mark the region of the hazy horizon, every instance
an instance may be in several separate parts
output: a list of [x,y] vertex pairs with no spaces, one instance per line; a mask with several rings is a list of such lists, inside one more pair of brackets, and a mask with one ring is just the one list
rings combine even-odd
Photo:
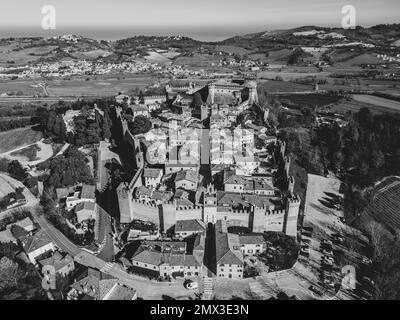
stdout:
[[[191,0],[148,0],[144,1],[126,0],[84,0],[71,0],[67,2],[58,0],[2,0],[0,6],[0,37],[39,36],[45,37],[66,34],[76,34],[99,40],[114,40],[137,35],[181,35],[204,41],[219,41],[237,35],[311,25],[326,27],[340,27],[343,15],[341,11],[343,6],[350,4],[356,8],[356,24],[367,27],[378,24],[400,23],[400,2],[396,0],[382,0],[378,3],[374,0],[352,0],[351,2],[339,0],[304,0],[300,2],[288,0],[220,0],[216,1],[210,0],[195,1]],[[57,30],[41,30],[41,21],[43,16],[41,10],[44,5],[53,5],[56,10]]]
[[[66,26],[57,28],[56,30],[43,30],[40,28],[27,27],[11,28],[0,28],[0,38],[7,38],[12,37],[16,38],[25,37],[47,37],[60,36],[68,34],[72,34],[96,40],[100,40],[113,41],[141,35],[148,36],[176,36],[178,35],[193,38],[191,39],[207,42],[212,42],[221,41],[232,37],[237,36],[266,31],[283,30],[308,26],[313,24],[305,25],[281,25],[259,26],[229,26],[216,28],[216,26],[204,27],[187,27],[183,29],[178,27],[148,26],[106,27],[98,26],[84,27],[74,26],[68,27]],[[335,26],[319,24],[313,26],[320,27],[335,28],[341,26]],[[370,27],[374,25],[364,25],[361,27]]]

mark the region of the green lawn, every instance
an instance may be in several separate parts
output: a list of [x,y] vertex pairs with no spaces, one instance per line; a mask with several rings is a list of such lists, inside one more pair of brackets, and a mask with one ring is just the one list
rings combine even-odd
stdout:
[[4,153],[13,150],[17,148],[26,146],[34,143],[38,141],[42,138],[42,132],[33,130],[31,127],[26,127],[24,128],[20,128],[7,131],[3,132],[0,132],[0,153]]

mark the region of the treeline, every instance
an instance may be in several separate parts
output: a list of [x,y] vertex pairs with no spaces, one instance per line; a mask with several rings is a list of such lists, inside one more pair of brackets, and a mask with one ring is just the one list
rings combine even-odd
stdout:
[[31,117],[15,118],[10,118],[6,117],[8,118],[0,118],[0,132],[5,131],[11,130],[13,129],[25,127],[33,123]]
[[[66,105],[62,104],[50,109],[43,107],[38,107],[32,122],[40,124],[40,128],[46,137],[50,137],[60,143],[67,142],[79,147],[89,144],[95,144],[104,139],[110,139],[112,122],[109,115],[109,101],[107,99],[96,101],[98,106],[102,113],[94,109],[94,101],[87,103],[83,101],[78,101],[72,104]],[[81,110],[80,114],[73,118],[73,123],[74,131],[67,132],[67,128],[64,121],[63,116],[67,110]]]
[[43,178],[46,186],[56,188],[64,187],[79,184],[77,183],[93,184],[94,180],[86,161],[84,154],[74,147],[69,147],[63,154],[51,159],[40,165],[49,170],[49,174]]
[[312,141],[315,146],[319,146],[324,157],[327,169],[342,175],[347,182],[358,187],[363,188],[371,185],[382,178],[389,175],[395,175],[400,173],[400,115],[388,114],[383,114],[373,115],[368,108],[364,108],[350,117],[348,126],[340,127],[338,125],[328,126],[322,126],[315,130]]

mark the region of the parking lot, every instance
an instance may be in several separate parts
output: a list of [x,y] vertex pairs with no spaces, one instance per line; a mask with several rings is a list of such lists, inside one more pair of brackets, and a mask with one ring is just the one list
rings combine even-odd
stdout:
[[[299,258],[299,263],[303,265],[307,270],[307,274],[309,279],[313,284],[308,288],[321,298],[336,297],[338,291],[341,287],[343,277],[342,268],[349,265],[356,269],[360,263],[364,263],[368,260],[358,252],[359,250],[366,241],[365,237],[357,230],[345,224],[342,206],[342,196],[339,192],[340,185],[340,181],[334,177],[325,177],[314,175],[309,175],[303,227],[301,235],[301,246]],[[354,277],[353,285],[355,282],[355,276],[347,274],[347,278]],[[346,295],[347,298],[352,298]]]

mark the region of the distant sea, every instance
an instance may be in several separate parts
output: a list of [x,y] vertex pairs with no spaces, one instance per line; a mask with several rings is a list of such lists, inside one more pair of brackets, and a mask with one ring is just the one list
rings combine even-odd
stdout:
[[72,34],[98,40],[108,40],[112,41],[140,35],[153,36],[174,36],[178,35],[190,37],[196,40],[215,42],[223,40],[237,35],[241,35],[269,30],[284,29],[295,26],[270,26],[270,28],[261,25],[241,26],[224,26],[192,27],[191,26],[183,27],[160,26],[116,27],[59,27],[55,30],[44,30],[39,27],[25,27],[11,28],[0,26],[0,38],[17,37],[49,37],[67,34]]

